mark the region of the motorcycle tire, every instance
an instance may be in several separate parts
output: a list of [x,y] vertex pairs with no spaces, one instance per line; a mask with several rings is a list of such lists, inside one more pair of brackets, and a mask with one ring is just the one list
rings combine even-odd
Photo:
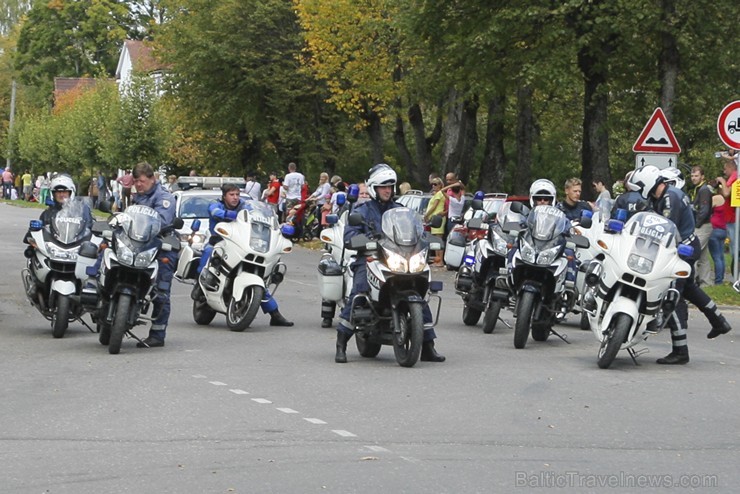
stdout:
[[216,311],[210,308],[203,298],[199,296],[199,299],[193,301],[192,313],[194,321],[199,325],[206,325],[210,324],[216,315]]
[[125,294],[119,294],[115,317],[111,329],[110,340],[108,346],[109,354],[115,355],[119,353],[123,337],[127,330],[127,321],[132,301],[132,296]]
[[382,345],[379,343],[375,343],[369,342],[363,334],[358,332],[355,336],[356,345],[359,353],[362,357],[368,358],[372,358],[376,357],[379,353],[381,349]]
[[229,304],[226,315],[227,325],[231,331],[238,332],[242,332],[253,322],[261,303],[264,293],[264,288],[258,285],[253,285],[245,288],[241,300],[237,301],[232,298]]
[[529,334],[536,301],[536,294],[528,291],[523,291],[517,305],[517,315],[514,334],[514,347],[518,349],[523,349],[526,345]]
[[398,364],[403,367],[413,367],[417,362],[420,357],[423,337],[423,317],[421,304],[417,303],[402,303],[397,307],[400,324],[400,328],[394,328],[393,341],[394,353]]
[[588,315],[585,311],[582,311],[581,314],[580,319],[580,323],[579,325],[581,330],[590,330],[590,324],[589,320]]
[[536,341],[541,342],[547,341],[551,333],[552,325],[548,322],[536,322],[532,324],[531,335],[532,333],[532,339]]
[[463,309],[463,313],[462,318],[465,325],[470,326],[475,326],[480,319],[482,312],[479,310],[471,308],[466,304]]
[[483,322],[483,331],[485,334],[489,334],[493,333],[497,323],[499,316],[501,308],[501,301],[497,300],[493,300],[490,304],[484,315]]
[[99,320],[98,320],[96,324],[96,328],[99,335],[99,341],[102,345],[106,346],[110,344],[111,330],[111,326]]
[[69,322],[69,315],[71,301],[68,295],[58,295],[56,302],[56,310],[53,318],[52,331],[52,336],[55,338],[61,338],[65,335]]
[[626,314],[621,313],[614,316],[607,331],[607,335],[601,343],[598,355],[598,366],[602,369],[607,369],[611,365],[622,345],[625,341],[632,323],[632,319]]

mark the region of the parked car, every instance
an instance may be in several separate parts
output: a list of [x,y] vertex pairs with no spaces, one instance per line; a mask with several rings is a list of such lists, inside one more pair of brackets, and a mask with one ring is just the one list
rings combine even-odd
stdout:
[[[182,244],[184,245],[192,241],[191,245],[194,250],[200,250],[207,241],[210,236],[209,225],[209,215],[208,208],[211,203],[221,198],[222,194],[220,190],[188,189],[190,190],[178,190],[173,193],[176,200],[176,205],[175,216],[183,219],[183,226],[177,232]],[[192,224],[196,219],[200,219],[201,226],[198,232],[194,234],[192,230]],[[247,194],[242,192],[241,197],[246,200],[252,200]]]
[[413,189],[408,191],[404,194],[396,197],[395,200],[404,206],[417,212],[423,216],[425,212],[432,195],[431,193]]

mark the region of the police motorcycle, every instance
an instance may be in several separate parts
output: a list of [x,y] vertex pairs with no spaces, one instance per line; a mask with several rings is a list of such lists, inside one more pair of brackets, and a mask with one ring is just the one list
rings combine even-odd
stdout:
[[[356,331],[355,337],[358,350],[361,356],[371,358],[377,356],[383,345],[392,345],[397,363],[404,367],[413,367],[421,355],[424,325],[423,318],[423,302],[434,297],[438,303],[434,323],[438,320],[442,297],[438,295],[443,283],[431,280],[431,271],[427,262],[428,250],[440,250],[442,245],[441,240],[424,232],[421,216],[409,208],[401,207],[387,210],[382,217],[379,238],[370,238],[364,234],[353,236],[347,247],[361,255],[367,255],[367,279],[371,291],[356,294],[353,300],[346,300],[351,306],[350,322]],[[364,221],[361,214],[353,213],[348,216],[348,224],[359,227]],[[432,226],[439,227],[442,219],[434,218]]]
[[[567,338],[554,330],[553,325],[572,309],[575,302],[575,287],[573,282],[566,282],[566,276],[569,263],[564,249],[589,248],[589,240],[581,235],[571,235],[571,223],[559,209],[553,206],[540,205],[535,207],[528,215],[525,228],[511,223],[504,225],[504,230],[516,234],[518,248],[512,258],[509,277],[509,287],[516,295],[514,343],[515,348],[520,349],[525,347],[531,329],[532,337],[535,341],[546,341],[551,333],[567,342]],[[514,202],[511,207],[513,211],[521,213],[523,206]]]
[[[281,255],[292,251],[292,243],[288,238],[296,234],[292,225],[279,226],[277,218],[271,206],[258,201],[247,201],[245,209],[238,211],[235,221],[218,223],[214,229],[221,239],[213,248],[213,252],[201,273],[196,274],[201,254],[188,245],[183,247],[175,276],[180,281],[192,280],[195,285],[191,294],[193,301],[192,315],[195,322],[200,325],[209,325],[217,313],[225,314],[227,325],[231,331],[240,332],[250,326],[256,316],[266,289],[274,293],[284,278],[288,268],[281,260]],[[200,228],[199,222],[194,225],[194,230]]]
[[[507,260],[509,252],[516,242],[516,237],[504,230],[502,225],[509,223],[523,225],[527,215],[511,211],[511,203],[503,203],[499,209],[496,220],[489,225],[484,219],[475,216],[468,221],[467,228],[471,230],[485,230],[486,236],[473,241],[469,244],[455,279],[455,290],[462,298],[464,303],[463,322],[467,325],[476,325],[483,314],[483,332],[489,334],[493,332],[499,319],[501,308],[508,303],[513,294],[509,289],[507,281],[508,273]],[[473,200],[471,206],[474,211],[482,210],[482,201]]]
[[661,215],[651,212],[638,212],[625,223],[619,220],[609,220],[604,233],[599,236],[597,243],[598,255],[587,266],[585,279],[588,289],[584,292],[582,305],[588,316],[592,331],[600,343],[597,362],[599,367],[605,369],[611,365],[620,349],[626,350],[635,362],[638,355],[647,352],[647,348],[636,350],[636,346],[661,330],[671,316],[679,299],[679,293],[673,286],[676,279],[689,277],[691,270],[689,264],[682,260],[678,255],[690,256],[693,252],[692,247],[678,243],[680,236],[674,223]]
[[[79,199],[70,198],[53,216],[49,224],[45,226],[41,220],[31,220],[28,235],[26,239],[30,246],[25,252],[27,260],[26,268],[22,269],[22,277],[26,294],[31,304],[47,319],[51,321],[53,338],[63,338],[70,322],[78,320],[89,329],[93,330],[81,318],[86,311],[80,299],[85,297],[94,304],[96,295],[94,290],[86,289],[84,281],[87,277],[84,273],[78,274],[75,269],[79,252],[82,244],[91,240],[92,233],[90,227],[85,224],[84,214],[85,204]],[[102,239],[93,237],[96,251]]]
[[[76,268],[80,273],[84,272],[91,277],[96,277],[98,301],[90,310],[95,310],[95,317],[100,343],[107,346],[110,354],[119,354],[124,335],[143,341],[130,331],[136,326],[154,319],[150,313],[153,301],[162,287],[156,286],[158,267],[157,257],[160,251],[178,251],[182,245],[176,235],[167,235],[162,229],[160,217],[156,210],[144,205],[131,205],[122,212],[114,214],[108,222],[100,221],[93,224],[93,233],[100,234],[108,245],[103,251],[102,258],[98,259],[97,248],[89,244],[82,245]],[[109,213],[110,203],[104,201],[98,208]],[[181,228],[183,220],[177,218],[171,229]]]

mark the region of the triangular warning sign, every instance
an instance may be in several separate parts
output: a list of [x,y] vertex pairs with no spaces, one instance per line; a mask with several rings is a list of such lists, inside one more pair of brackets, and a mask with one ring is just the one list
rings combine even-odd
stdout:
[[657,107],[632,148],[634,152],[670,153],[675,154],[680,153],[681,149],[662,109]]

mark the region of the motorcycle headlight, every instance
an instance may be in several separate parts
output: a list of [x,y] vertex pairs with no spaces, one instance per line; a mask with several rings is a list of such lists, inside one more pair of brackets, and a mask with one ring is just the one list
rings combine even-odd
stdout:
[[118,242],[116,248],[116,255],[120,263],[130,266],[132,266],[134,262],[134,255],[131,249],[122,242]]
[[559,254],[560,248],[561,247],[557,246],[543,251],[538,255],[537,264],[542,265],[549,265],[553,263]]
[[146,268],[151,264],[157,254],[158,248],[153,248],[146,251],[141,252],[136,255],[134,262],[134,267],[139,268]]
[[520,246],[520,254],[523,261],[528,263],[535,264],[536,262],[536,252],[533,246],[528,243],[522,239]]
[[426,263],[427,255],[427,249],[423,249],[423,250],[416,254],[410,257],[408,262],[409,266],[409,272],[414,273],[422,271],[425,269],[427,262]]
[[494,252],[499,255],[504,256],[508,255],[508,246],[507,241],[495,232],[493,232],[492,239],[492,244]]
[[52,242],[46,242],[46,248],[49,253],[54,259],[63,260],[76,260],[78,255],[77,249],[69,250],[60,248]]
[[387,266],[391,271],[405,273],[408,271],[407,263],[406,259],[402,256],[398,254],[390,252],[386,252],[386,262]]
[[628,258],[628,267],[634,271],[641,274],[647,274],[651,272],[653,268],[653,261],[641,256],[635,254],[631,254]]
[[270,230],[269,226],[259,223],[253,223],[250,238],[250,248],[255,251],[260,253],[264,253],[268,252],[270,244]]

